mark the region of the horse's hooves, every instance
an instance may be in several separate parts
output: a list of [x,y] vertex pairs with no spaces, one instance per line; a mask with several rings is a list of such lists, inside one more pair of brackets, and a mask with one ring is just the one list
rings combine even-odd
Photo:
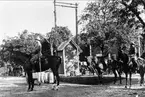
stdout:
[[55,87],[57,86],[53,85],[52,88],[52,90],[55,90]]
[[127,86],[124,87],[127,88]]
[[140,84],[140,86],[144,86],[144,84]]
[[57,87],[54,89],[58,91],[58,87]]
[[28,89],[27,92],[33,91],[33,89]]
[[32,90],[28,89],[27,92],[30,92]]
[[52,88],[52,90],[58,90],[58,86],[55,86],[55,84]]
[[140,84],[140,86],[145,86],[142,84]]
[[59,90],[56,88],[52,88],[52,90]]

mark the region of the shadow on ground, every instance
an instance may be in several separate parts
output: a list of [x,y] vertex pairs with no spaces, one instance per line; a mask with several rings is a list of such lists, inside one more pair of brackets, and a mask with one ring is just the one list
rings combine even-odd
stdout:
[[[74,84],[79,84],[92,85],[96,85],[100,84],[97,76],[82,76],[68,77],[61,76],[60,79],[61,82],[73,83]],[[114,83],[114,77],[103,77],[103,81],[102,79],[103,84],[107,84]],[[118,77],[117,82],[119,82],[119,78]],[[122,81],[124,79],[122,76]]]

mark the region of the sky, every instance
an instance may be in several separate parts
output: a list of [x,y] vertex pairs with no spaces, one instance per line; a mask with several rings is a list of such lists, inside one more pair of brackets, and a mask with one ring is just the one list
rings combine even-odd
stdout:
[[[2,40],[8,37],[18,36],[18,33],[22,33],[25,29],[29,31],[28,32],[40,33],[44,35],[49,32],[50,32],[52,27],[54,27],[54,15],[53,10],[54,12],[53,0],[4,0],[0,0],[0,45],[2,42]],[[74,36],[76,32],[75,15],[75,10],[74,8],[70,8],[62,7],[57,6],[56,9],[57,25],[60,26],[67,26],[70,31],[71,31]],[[56,0],[56,2],[79,3],[78,4],[78,20],[84,9],[85,8],[87,3],[91,1],[96,1],[94,0]],[[145,21],[145,14],[141,14],[141,16]],[[81,27],[79,25],[79,33]]]
[[[10,37],[17,36],[19,32],[20,33],[26,29],[28,30],[28,32],[40,33],[44,35],[49,32],[50,32],[52,27],[54,27],[54,15],[53,10],[54,12],[53,0],[29,0],[18,0],[20,1],[14,0],[9,0],[5,1],[3,0],[1,1],[0,2],[0,45],[2,42],[2,40],[8,37]],[[76,32],[75,27],[76,27],[75,22],[75,10],[74,8],[70,8],[62,7],[57,6],[56,9],[57,25],[60,26],[67,26],[71,31],[74,36]],[[89,0],[56,0],[56,2],[63,2],[74,3],[78,3],[78,18],[79,18],[82,12],[85,7],[87,2],[89,2]],[[79,28],[80,30],[80,27]]]

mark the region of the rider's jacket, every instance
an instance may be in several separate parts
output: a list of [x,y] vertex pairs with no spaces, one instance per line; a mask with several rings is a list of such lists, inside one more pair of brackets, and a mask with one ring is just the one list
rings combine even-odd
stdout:
[[135,49],[136,48],[131,46],[130,50],[129,51],[129,55],[135,54],[136,53]]

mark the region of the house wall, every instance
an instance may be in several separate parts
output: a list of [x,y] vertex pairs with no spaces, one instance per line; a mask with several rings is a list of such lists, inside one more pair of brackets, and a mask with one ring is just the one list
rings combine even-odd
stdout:
[[65,56],[64,54],[65,58],[65,61],[64,59],[65,63],[65,66],[66,76],[70,76],[79,75],[79,57],[77,53],[77,51],[78,53],[77,48],[74,48],[76,47],[71,44],[68,44],[65,48]]
[[145,39],[144,38],[140,38],[140,55],[142,55],[145,51],[145,40],[144,42]]
[[59,74],[64,74],[64,66],[63,62],[64,58],[63,55],[63,51],[59,51],[58,54],[59,57],[60,55],[61,59],[61,64],[59,68]]

